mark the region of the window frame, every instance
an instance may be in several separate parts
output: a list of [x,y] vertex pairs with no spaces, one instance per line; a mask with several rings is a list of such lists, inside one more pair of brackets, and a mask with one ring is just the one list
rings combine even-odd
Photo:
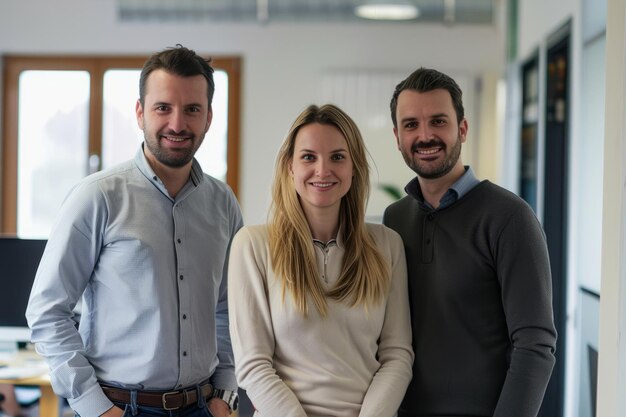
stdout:
[[[1,144],[2,154],[1,178],[0,233],[9,234],[17,234],[18,117],[19,78],[21,73],[28,70],[75,70],[88,71],[91,77],[89,111],[88,155],[99,155],[101,160],[102,140],[103,99],[102,94],[104,73],[111,69],[141,69],[148,56],[44,56],[10,55],[3,58],[4,81],[2,125],[3,139]],[[238,197],[239,173],[240,101],[241,58],[236,56],[218,56],[210,58],[213,69],[225,71],[228,76],[227,164],[226,181]]]

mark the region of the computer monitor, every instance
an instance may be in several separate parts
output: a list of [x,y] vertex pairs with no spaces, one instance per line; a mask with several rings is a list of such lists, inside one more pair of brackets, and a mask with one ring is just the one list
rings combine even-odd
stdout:
[[30,341],[30,333],[25,316],[25,312],[36,272],[47,241],[38,239],[22,239],[14,237],[0,237],[0,342],[12,342],[17,343]]

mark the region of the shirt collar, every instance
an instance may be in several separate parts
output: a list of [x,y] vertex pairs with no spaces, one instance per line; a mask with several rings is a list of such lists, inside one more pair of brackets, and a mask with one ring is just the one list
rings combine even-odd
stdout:
[[313,238],[313,242],[318,244],[324,247],[330,246],[331,244],[335,244],[340,248],[344,248],[343,235],[343,228],[344,230],[343,224],[340,223],[340,224],[336,238],[331,239],[327,242],[324,242],[320,240]]
[[145,156],[143,148],[144,144],[142,143],[134,158],[136,164],[141,173],[149,179],[149,180],[154,181],[158,180],[158,177],[151,167]]
[[[480,183],[470,166],[465,166],[465,173],[454,183],[450,187],[442,197],[438,209],[442,209],[449,206],[461,198],[477,185]],[[424,198],[420,186],[418,177],[416,177],[409,182],[405,188],[406,193],[416,199],[420,205],[430,210],[434,209]]]
[[[142,174],[154,184],[161,186],[163,185],[161,181],[156,174],[150,165],[144,153],[144,144],[143,141],[134,158],[135,163]],[[199,186],[204,180],[204,175],[201,167],[198,161],[194,158],[193,158],[190,176],[192,182],[195,187]],[[166,195],[170,195],[165,192]]]

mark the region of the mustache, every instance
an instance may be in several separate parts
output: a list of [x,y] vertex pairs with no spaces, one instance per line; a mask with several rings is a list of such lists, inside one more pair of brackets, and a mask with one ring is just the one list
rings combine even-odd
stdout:
[[416,152],[420,149],[424,149],[438,146],[444,148],[445,150],[446,146],[443,141],[436,139],[432,139],[432,140],[425,142],[421,141],[417,143],[413,144],[411,148],[412,152]]
[[160,132],[160,135],[165,136],[175,136],[194,137],[194,133],[186,130],[181,131],[177,132],[170,129],[165,131]]

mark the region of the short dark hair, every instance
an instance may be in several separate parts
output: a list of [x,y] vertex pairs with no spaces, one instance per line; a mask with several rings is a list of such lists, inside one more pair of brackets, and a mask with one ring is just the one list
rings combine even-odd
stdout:
[[159,52],[153,54],[144,64],[140,77],[139,88],[141,105],[143,106],[146,92],[146,85],[148,77],[153,71],[162,69],[172,74],[184,77],[189,77],[199,75],[204,76],[208,84],[207,93],[209,108],[211,106],[215,88],[213,76],[214,69],[210,66],[211,59],[206,59],[198,55],[192,50],[178,44],[174,47],[171,47]]
[[436,70],[420,67],[397,85],[393,94],[390,105],[391,115],[393,124],[397,129],[397,123],[396,114],[398,98],[401,92],[408,89],[420,92],[426,92],[438,89],[444,89],[448,91],[451,97],[453,106],[455,110],[457,118],[457,123],[464,119],[464,109],[462,99],[462,92],[459,86],[451,77]]

